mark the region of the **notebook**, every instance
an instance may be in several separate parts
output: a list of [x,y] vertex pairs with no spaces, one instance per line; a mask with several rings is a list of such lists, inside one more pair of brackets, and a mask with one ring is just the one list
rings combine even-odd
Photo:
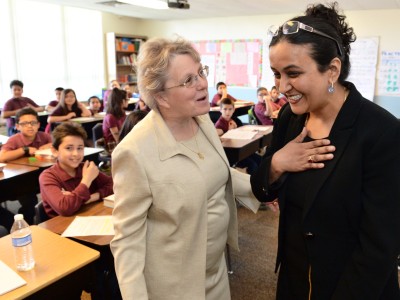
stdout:
[[7,265],[4,262],[0,261],[0,272],[1,276],[0,285],[0,295],[2,295],[8,292],[27,284],[28,283],[13,270]]

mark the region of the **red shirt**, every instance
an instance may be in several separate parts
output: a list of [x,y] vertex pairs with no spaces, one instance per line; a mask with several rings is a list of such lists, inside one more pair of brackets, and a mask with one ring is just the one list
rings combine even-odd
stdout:
[[[217,93],[213,98],[211,104],[212,107],[219,106],[219,104],[217,102],[221,100],[222,97],[223,96]],[[227,98],[228,98],[235,102],[238,100],[234,98],[234,97],[229,94],[227,94]]]
[[42,146],[52,142],[51,137],[49,134],[42,132],[38,131],[33,141],[28,140],[22,133],[19,133],[12,136],[8,139],[7,143],[2,146],[2,149],[9,151],[11,150],[15,150],[24,146],[33,147],[38,149]]
[[[90,195],[99,191],[101,199],[109,195],[113,194],[113,182],[111,177],[100,172],[97,177],[91,184],[90,188],[81,183],[83,163],[77,168],[75,177],[71,177],[67,172],[60,167],[59,163],[56,164],[42,172],[39,178],[40,189],[43,202],[43,206],[47,215],[51,218],[58,215],[69,216],[77,212],[86,201],[90,199]],[[62,191],[68,191],[72,193],[69,195],[64,195]]]
[[[12,98],[8,100],[5,104],[3,108],[3,111],[11,111],[18,110],[25,107],[29,104],[34,107],[39,107],[32,99],[25,97],[21,97],[17,98]],[[15,123],[15,119],[13,118],[8,118],[6,119],[7,125],[7,127],[10,128],[14,127]]]
[[105,140],[106,144],[107,143],[111,141],[115,141],[111,133],[110,128],[112,128],[117,127],[119,132],[126,118],[126,115],[118,119],[113,115],[111,114],[106,114],[106,115],[103,120],[103,136]]

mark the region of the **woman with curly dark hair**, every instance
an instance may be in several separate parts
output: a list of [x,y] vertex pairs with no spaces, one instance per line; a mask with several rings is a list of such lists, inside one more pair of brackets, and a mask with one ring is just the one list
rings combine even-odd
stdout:
[[285,95],[289,103],[281,109],[273,130],[273,139],[258,170],[251,177],[253,192],[261,202],[267,202],[279,198],[280,214],[277,268],[280,267],[277,292],[277,299],[341,299],[400,299],[398,282],[397,257],[400,251],[400,133],[398,120],[388,112],[363,97],[352,83],[346,81],[350,68],[350,44],[355,41],[355,34],[345,21],[345,16],[339,13],[337,3],[329,5],[316,4],[307,8],[305,15],[288,20],[275,32],[270,44],[270,63],[279,92]]

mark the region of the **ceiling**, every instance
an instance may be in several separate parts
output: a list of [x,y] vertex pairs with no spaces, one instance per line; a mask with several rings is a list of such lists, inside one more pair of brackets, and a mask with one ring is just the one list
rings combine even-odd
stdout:
[[[307,6],[313,0],[188,0],[191,9],[177,9],[159,10],[144,8],[126,4],[118,3],[111,5],[98,4],[101,2],[118,2],[110,0],[35,0],[37,1],[96,10],[111,13],[118,15],[145,19],[162,20],[177,20],[201,18],[231,17],[238,16],[248,16],[274,14],[300,13],[304,11]],[[340,8],[344,10],[366,10],[389,9],[400,9],[400,0],[339,0]],[[322,0],[320,2],[324,3],[326,1]]]

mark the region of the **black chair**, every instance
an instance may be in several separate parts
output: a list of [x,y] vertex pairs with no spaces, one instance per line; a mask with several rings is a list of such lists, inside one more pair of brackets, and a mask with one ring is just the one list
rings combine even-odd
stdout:
[[[95,148],[103,148],[105,149],[105,142],[103,138],[103,134],[102,123],[97,123],[96,125],[92,127],[92,136],[93,144]],[[109,169],[109,162],[111,161],[111,157],[109,153],[105,150],[99,154],[98,157],[99,162],[100,160],[99,167],[102,169]]]
[[262,123],[258,118],[254,110],[254,106],[252,106],[250,110],[251,110],[251,113],[254,118],[255,124],[253,125],[262,125]]
[[46,213],[43,206],[43,202],[41,201],[35,205],[35,211],[34,224],[38,224],[46,221],[50,219]]

